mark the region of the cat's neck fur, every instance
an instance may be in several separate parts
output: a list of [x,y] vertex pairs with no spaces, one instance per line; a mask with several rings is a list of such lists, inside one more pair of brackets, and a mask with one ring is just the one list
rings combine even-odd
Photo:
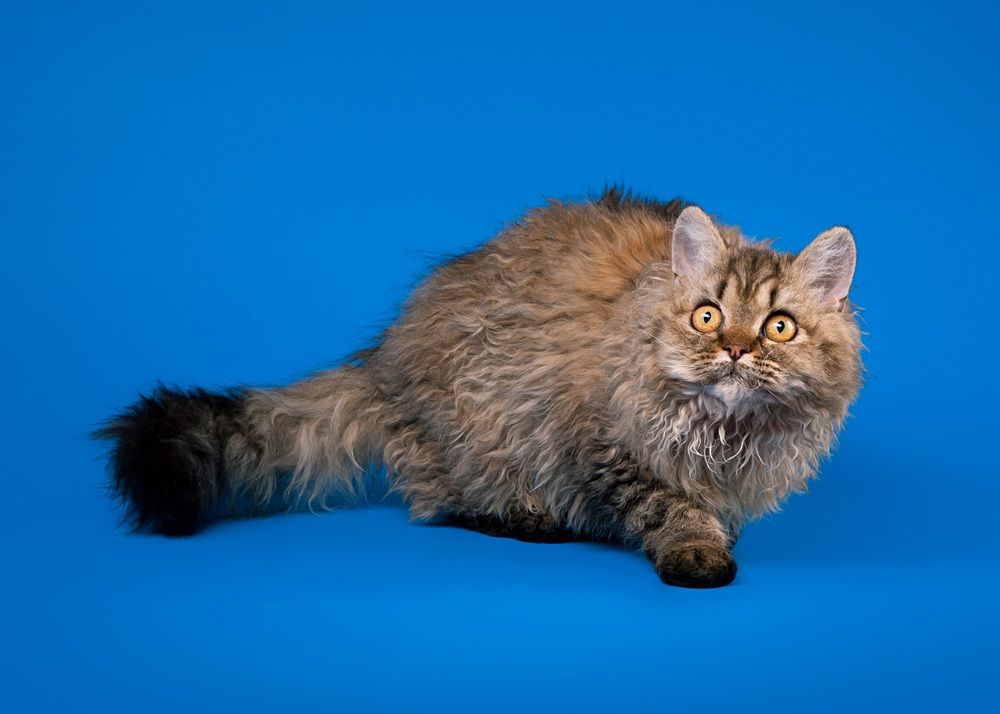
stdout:
[[630,299],[612,322],[605,348],[609,381],[608,399],[609,433],[613,442],[629,451],[655,479],[714,512],[737,530],[745,521],[776,509],[788,494],[803,491],[822,458],[829,453],[846,413],[846,404],[818,404],[813,401],[784,400],[765,392],[728,393],[713,385],[686,384],[668,377],[657,363],[648,331],[643,326],[645,318],[641,294]]

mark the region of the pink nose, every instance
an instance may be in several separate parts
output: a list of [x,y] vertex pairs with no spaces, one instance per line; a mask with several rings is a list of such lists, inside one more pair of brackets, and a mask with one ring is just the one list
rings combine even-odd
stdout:
[[749,353],[750,349],[747,345],[739,344],[732,344],[724,346],[724,348],[729,354],[733,361],[737,361],[745,354]]

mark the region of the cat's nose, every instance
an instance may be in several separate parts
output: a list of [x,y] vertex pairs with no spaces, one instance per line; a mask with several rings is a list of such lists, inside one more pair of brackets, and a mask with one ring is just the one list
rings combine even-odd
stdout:
[[734,343],[732,344],[724,345],[723,349],[727,351],[734,362],[739,360],[743,355],[749,353],[750,349],[748,345]]

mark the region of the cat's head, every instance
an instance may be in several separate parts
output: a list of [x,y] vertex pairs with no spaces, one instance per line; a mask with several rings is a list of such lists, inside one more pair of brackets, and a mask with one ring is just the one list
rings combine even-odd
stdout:
[[853,398],[860,381],[860,335],[848,297],[856,262],[856,250],[852,235],[846,227],[834,227],[822,233],[798,255],[779,253],[766,244],[747,241],[737,230],[725,227],[720,229],[701,209],[691,206],[682,211],[673,228],[671,259],[672,278],[668,299],[658,305],[654,344],[659,365],[672,378],[710,394],[735,409],[799,400],[843,408]]

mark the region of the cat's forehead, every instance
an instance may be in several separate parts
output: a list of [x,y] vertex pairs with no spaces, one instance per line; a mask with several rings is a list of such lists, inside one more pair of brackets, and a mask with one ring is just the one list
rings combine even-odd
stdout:
[[784,283],[787,270],[791,257],[761,245],[740,246],[731,251],[719,267],[715,289],[716,299],[723,303],[750,306],[765,306],[776,301]]

